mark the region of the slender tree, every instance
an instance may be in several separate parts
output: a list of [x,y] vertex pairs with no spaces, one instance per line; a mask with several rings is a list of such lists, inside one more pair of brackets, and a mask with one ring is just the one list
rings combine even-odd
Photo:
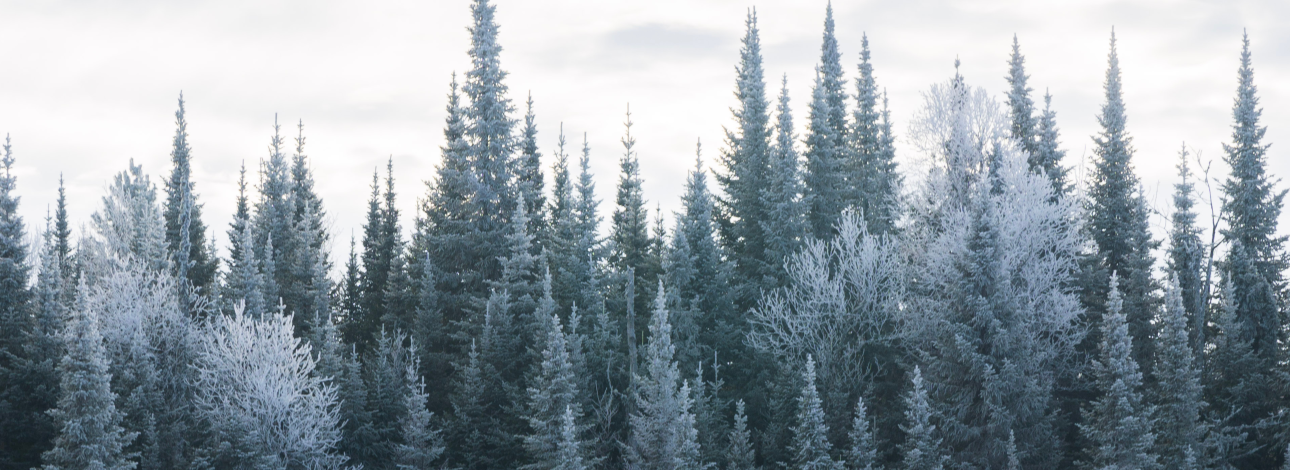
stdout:
[[660,284],[654,303],[654,311],[650,318],[649,338],[645,360],[645,374],[635,378],[636,385],[631,398],[636,404],[634,412],[629,416],[630,430],[626,446],[627,468],[671,470],[700,468],[699,449],[689,385],[681,383],[678,367],[674,359],[675,349],[671,337],[671,328],[664,290]]
[[857,402],[851,429],[848,435],[850,444],[845,453],[845,462],[847,470],[873,470],[881,468],[878,452],[878,447],[865,404],[861,397]]
[[[890,125],[887,119],[885,96],[880,93],[874,74],[867,35],[862,35],[860,58],[856,83],[856,96],[857,106],[852,115],[851,126],[848,132],[851,153],[845,166],[847,182],[853,193],[847,196],[847,205],[853,207],[863,215],[870,233],[879,234],[892,233],[898,214],[899,193],[902,181],[897,169]],[[879,108],[880,98],[883,108]]]
[[782,82],[776,110],[775,137],[771,150],[769,179],[761,191],[763,202],[767,209],[766,219],[761,222],[763,232],[767,235],[765,260],[771,267],[770,275],[774,281],[773,286],[778,287],[784,283],[787,275],[783,267],[786,260],[799,249],[810,232],[807,217],[808,206],[804,197],[804,189],[798,153],[795,148],[797,137],[794,130],[785,74]]
[[809,219],[814,236],[823,239],[831,235],[835,221],[846,206],[847,181],[845,160],[847,131],[845,79],[840,61],[841,57],[834,31],[833,11],[830,3],[826,10],[820,63],[816,66],[816,81],[813,88],[808,117],[808,133],[806,137],[806,171],[805,184],[810,206]]
[[937,428],[932,422],[933,413],[928,400],[928,393],[924,387],[920,367],[915,367],[912,379],[912,388],[906,398],[906,424],[901,427],[907,436],[903,449],[904,456],[903,467],[909,470],[942,470],[948,458],[942,454],[941,440],[937,435]]
[[792,468],[799,470],[833,470],[843,468],[842,463],[834,460],[831,456],[832,446],[828,439],[829,432],[821,402],[815,383],[815,360],[808,356],[803,375],[804,385],[798,399],[798,410],[796,424],[793,429],[793,442],[792,446],[793,460]]
[[1209,326],[1204,314],[1208,308],[1208,301],[1205,296],[1209,289],[1204,284],[1205,256],[1200,236],[1200,230],[1196,224],[1197,215],[1194,209],[1195,188],[1190,167],[1187,160],[1190,155],[1184,144],[1179,154],[1178,173],[1180,182],[1174,185],[1173,203],[1167,260],[1169,270],[1175,278],[1185,313],[1186,328],[1189,332],[1189,343],[1195,351],[1200,351],[1203,339],[1202,332]]
[[[1285,249],[1286,236],[1277,234],[1277,225],[1287,191],[1275,189],[1276,181],[1266,173],[1268,144],[1262,143],[1267,129],[1260,124],[1261,112],[1255,84],[1248,34],[1243,37],[1236,98],[1233,107],[1232,144],[1224,144],[1224,160],[1231,168],[1231,173],[1221,186],[1223,197],[1223,210],[1229,224],[1222,235],[1233,243],[1220,267],[1224,280],[1232,286],[1238,334],[1248,341],[1252,352],[1259,362],[1258,369],[1278,370],[1276,364],[1285,359],[1284,344],[1287,319],[1285,304],[1287,284],[1283,274],[1288,267]],[[1281,437],[1276,439],[1268,429],[1284,428],[1284,421],[1269,421],[1285,404],[1286,387],[1267,380],[1258,387],[1247,388],[1240,410],[1234,418],[1234,424],[1253,425],[1262,421],[1261,430],[1252,436],[1261,450],[1244,463],[1252,468],[1272,468],[1279,459]],[[1230,382],[1219,386],[1240,387]]]
[[[191,284],[192,294],[200,296],[211,295],[215,280],[218,259],[207,250],[206,227],[202,219],[202,205],[198,203],[192,180],[191,157],[183,97],[181,92],[176,118],[176,131],[173,141],[171,156],[173,167],[170,177],[165,181],[166,199],[164,210],[166,225],[166,239],[172,256],[176,262],[175,267],[183,290],[185,283]],[[182,307],[188,309],[188,304]]]
[[1118,277],[1114,272],[1110,279],[1106,313],[1101,324],[1102,333],[1099,346],[1099,357],[1094,366],[1096,386],[1101,395],[1086,408],[1084,423],[1079,426],[1092,445],[1089,451],[1090,467],[1102,469],[1152,469],[1159,468],[1158,458],[1153,449],[1156,437],[1153,431],[1153,408],[1145,402],[1142,392],[1143,377],[1132,355],[1132,337],[1129,333],[1129,325],[1123,309],[1123,302],[1118,286]]
[[1165,299],[1165,309],[1157,342],[1157,366],[1154,370],[1156,377],[1152,400],[1156,410],[1156,452],[1163,467],[1172,469],[1199,468],[1195,463],[1196,456],[1205,454],[1202,444],[1209,424],[1201,420],[1205,405],[1203,399],[1200,371],[1195,362],[1195,351],[1190,342],[1189,331],[1189,317],[1184,305],[1182,288],[1176,277],[1171,277],[1167,285]]
[[1089,333],[1083,345],[1084,351],[1093,351],[1101,340],[1098,336],[1100,318],[1106,310],[1108,280],[1112,273],[1119,273],[1124,312],[1133,342],[1133,360],[1149,372],[1152,357],[1154,326],[1151,321],[1158,303],[1156,284],[1152,277],[1152,251],[1159,244],[1151,238],[1148,224],[1149,210],[1138,179],[1133,172],[1131,138],[1126,129],[1126,118],[1121,86],[1121,77],[1114,32],[1112,32],[1109,65],[1104,86],[1105,101],[1098,119],[1101,131],[1093,138],[1095,159],[1089,184],[1086,229],[1096,249],[1085,268],[1084,305],[1089,311]]

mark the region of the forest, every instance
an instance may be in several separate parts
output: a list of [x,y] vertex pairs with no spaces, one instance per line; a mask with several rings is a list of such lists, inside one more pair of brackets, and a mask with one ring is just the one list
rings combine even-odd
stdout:
[[[169,172],[154,179],[133,162],[108,182],[83,233],[74,234],[62,185],[56,207],[42,222],[21,219],[14,171],[23,136],[5,137],[0,163],[0,469],[481,469],[578,470],[1290,469],[1290,331],[1286,239],[1277,228],[1286,192],[1266,169],[1268,152],[1248,36],[1234,60],[1236,89],[1219,173],[1183,146],[1168,207],[1152,207],[1135,170],[1114,31],[1110,36],[1098,132],[1081,179],[1066,156],[1051,99],[1030,89],[1020,42],[1013,36],[1006,96],[995,97],[957,74],[930,87],[900,141],[926,162],[925,170],[897,164],[897,135],[864,38],[855,64],[844,64],[828,7],[805,123],[794,123],[787,82],[765,77],[756,10],[749,10],[734,71],[733,123],[707,169],[699,146],[673,224],[646,204],[629,111],[618,155],[620,171],[612,202],[598,200],[586,139],[539,149],[533,99],[513,100],[500,57],[495,6],[488,0],[471,0],[469,71],[450,77],[440,159],[413,214],[398,213],[393,162],[372,176],[366,221],[346,255],[330,253],[334,241],[308,156],[303,123],[273,126],[267,156],[242,170],[237,195],[202,195],[194,185],[184,98],[179,97]],[[201,197],[237,198],[229,227],[205,225]],[[1167,233],[1156,239],[1148,220],[1167,213]]]

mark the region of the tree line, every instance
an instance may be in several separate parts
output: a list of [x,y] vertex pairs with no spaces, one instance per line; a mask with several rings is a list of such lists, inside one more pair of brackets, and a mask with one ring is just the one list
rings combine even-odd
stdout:
[[267,154],[249,178],[244,164],[224,258],[218,253],[193,181],[183,96],[179,100],[169,176],[157,184],[134,162],[114,177],[83,235],[73,239],[63,188],[42,229],[19,218],[13,148],[5,138],[0,182],[0,469],[363,468],[384,469],[880,469],[1290,469],[1290,349],[1284,237],[1276,229],[1286,193],[1266,171],[1267,153],[1248,36],[1243,40],[1224,179],[1182,147],[1165,241],[1153,238],[1148,223],[1153,213],[1136,174],[1113,32],[1088,181],[1071,180],[1049,94],[1039,107],[1015,36],[1002,101],[956,74],[928,89],[905,137],[925,166],[898,169],[891,115],[863,37],[853,80],[848,80],[830,6],[803,131],[795,127],[785,76],[776,97],[768,93],[756,12],[749,11],[736,68],[733,119],[710,170],[699,146],[672,226],[647,208],[628,111],[612,212],[601,213],[587,141],[569,143],[562,128],[548,157],[539,149],[534,101],[513,102],[501,62],[495,8],[488,0],[472,1],[470,70],[450,82],[441,159],[406,233],[396,203],[393,164],[374,174],[362,238],[350,241],[349,257],[334,260],[301,123],[292,138],[275,122]]

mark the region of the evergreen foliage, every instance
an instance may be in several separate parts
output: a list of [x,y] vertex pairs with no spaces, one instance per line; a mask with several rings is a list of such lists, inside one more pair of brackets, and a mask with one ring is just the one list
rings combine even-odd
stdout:
[[1118,469],[1122,468],[1151,469],[1159,468],[1158,456],[1153,452],[1156,436],[1153,432],[1153,407],[1145,402],[1142,392],[1143,377],[1132,355],[1133,338],[1129,333],[1129,325],[1123,309],[1123,300],[1118,287],[1118,276],[1113,273],[1110,279],[1105,315],[1101,324],[1102,332],[1099,347],[1099,357],[1093,367],[1097,389],[1102,394],[1084,410],[1085,419],[1080,428],[1093,445],[1089,451],[1091,468]]
[[881,468],[878,458],[878,447],[863,399],[858,399],[851,428],[848,435],[850,444],[845,453],[845,462],[847,470],[873,470]]
[[771,266],[770,275],[774,281],[769,287],[780,287],[788,276],[783,267],[785,261],[800,248],[810,233],[807,217],[808,206],[804,196],[804,188],[798,153],[795,148],[796,139],[787,89],[787,78],[785,74],[782,82],[776,110],[777,115],[774,130],[775,139],[771,145],[769,178],[760,194],[767,211],[766,219],[761,222],[763,231],[767,236],[765,262]]
[[815,363],[813,358],[808,355],[803,374],[804,386],[798,398],[798,410],[796,424],[793,429],[793,463],[792,468],[800,470],[833,470],[843,468],[842,463],[834,460],[830,454],[832,446],[828,439],[829,430],[825,420],[824,410],[815,383]]
[[[192,293],[198,296],[212,296],[215,285],[218,260],[208,249],[205,224],[202,219],[202,205],[198,203],[192,180],[191,149],[189,145],[182,92],[179,98],[179,107],[175,114],[177,127],[171,153],[173,167],[170,177],[165,181],[166,199],[164,211],[166,226],[166,240],[175,263],[176,272],[182,289],[187,289],[187,284],[191,284]],[[189,309],[189,301],[184,304],[184,309]]]
[[924,386],[920,368],[916,366],[912,378],[912,388],[906,397],[906,424],[901,427],[907,437],[902,449],[904,456],[903,467],[909,470],[942,470],[948,458],[942,454],[941,440],[937,435],[937,427],[932,423],[933,413],[928,398],[928,393]]
[[1101,129],[1094,139],[1094,165],[1089,179],[1086,230],[1096,249],[1084,269],[1085,274],[1083,303],[1089,312],[1089,334],[1083,344],[1084,351],[1092,351],[1101,340],[1098,336],[1100,317],[1106,312],[1107,286],[1111,273],[1118,273],[1124,305],[1123,310],[1129,325],[1129,333],[1133,339],[1133,360],[1149,372],[1152,359],[1154,327],[1151,321],[1158,304],[1156,284],[1151,275],[1153,260],[1150,252],[1159,244],[1151,238],[1148,224],[1149,210],[1138,179],[1133,172],[1133,155],[1132,140],[1127,131],[1119,62],[1113,31],[1104,88],[1105,98],[1098,120]]
[[[879,92],[873,69],[867,35],[863,35],[856,84],[856,96],[857,106],[853,113],[850,128],[847,135],[852,153],[845,164],[847,184],[854,194],[847,195],[846,206],[855,208],[864,218],[870,233],[885,234],[893,232],[899,213],[899,200],[902,180],[896,169],[894,139],[886,108],[885,93]],[[883,108],[879,108],[880,94]]]
[[[1204,455],[1202,446],[1208,426],[1201,418],[1205,405],[1203,401],[1200,371],[1195,360],[1195,352],[1190,343],[1188,313],[1185,309],[1181,286],[1177,279],[1171,277],[1166,289],[1165,308],[1157,341],[1157,366],[1154,370],[1155,379],[1153,404],[1156,408],[1156,452],[1164,468],[1179,469],[1188,467],[1188,459],[1195,459],[1197,454]],[[1197,468],[1192,461],[1190,468]]]
[[690,387],[688,383],[682,384],[677,364],[674,359],[675,349],[671,338],[672,330],[666,305],[666,293],[660,283],[649,325],[649,336],[645,356],[645,375],[633,378],[636,384],[631,397],[637,410],[629,416],[630,429],[625,449],[627,468],[645,470],[657,469],[664,470],[695,469],[703,466],[699,461],[700,450],[697,440]]
[[727,463],[726,470],[757,470],[755,450],[750,439],[750,431],[747,426],[747,419],[744,402],[740,399],[736,404],[734,419],[728,441],[728,446],[726,458]]
[[[1207,327],[1206,314],[1209,307],[1207,297],[1209,290],[1205,280],[1207,268],[1205,255],[1196,221],[1197,215],[1194,209],[1195,190],[1191,171],[1187,159],[1190,155],[1184,144],[1179,154],[1178,175],[1180,181],[1174,186],[1173,203],[1173,213],[1170,219],[1169,246],[1166,262],[1169,270],[1175,278],[1184,311],[1189,343],[1195,351],[1201,351],[1204,343],[1204,331]],[[1169,307],[1166,301],[1166,313]]]

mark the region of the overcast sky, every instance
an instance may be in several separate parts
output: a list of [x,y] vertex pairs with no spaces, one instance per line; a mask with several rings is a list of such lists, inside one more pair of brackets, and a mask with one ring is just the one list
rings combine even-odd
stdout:
[[[134,159],[159,183],[168,170],[176,99],[182,89],[186,99],[197,189],[221,248],[233,209],[238,167],[244,160],[251,169],[265,156],[275,112],[288,129],[302,119],[319,191],[333,227],[334,261],[343,259],[351,233],[360,234],[372,171],[392,156],[405,231],[438,160],[450,73],[467,69],[469,1],[56,1],[4,0],[0,2],[0,131],[12,135],[22,214],[35,229],[55,199],[59,172],[66,176],[71,218],[80,227],[97,207],[111,177]],[[929,85],[949,79],[957,56],[967,81],[1002,98],[1012,35],[1018,34],[1036,95],[1051,91],[1069,167],[1084,165],[1097,124],[1110,30],[1117,32],[1136,167],[1154,204],[1166,209],[1179,147],[1185,141],[1225,175],[1220,143],[1228,142],[1242,29],[1249,28],[1273,174],[1290,175],[1285,149],[1290,146],[1290,1],[836,1],[836,23],[848,79],[855,76],[862,33],[869,36],[878,83],[888,91],[897,132],[902,135]],[[626,106],[630,102],[647,199],[668,213],[678,208],[685,174],[693,166],[695,139],[704,141],[704,162],[714,162],[732,118],[734,70],[747,7],[758,8],[768,82],[787,74],[800,133],[821,38],[825,1],[586,1],[496,0],[503,62],[512,99],[519,105],[530,90],[535,101],[541,149],[548,164],[561,122],[571,142],[590,139],[603,214],[611,211]],[[898,141],[899,158],[909,160],[912,146]]]

